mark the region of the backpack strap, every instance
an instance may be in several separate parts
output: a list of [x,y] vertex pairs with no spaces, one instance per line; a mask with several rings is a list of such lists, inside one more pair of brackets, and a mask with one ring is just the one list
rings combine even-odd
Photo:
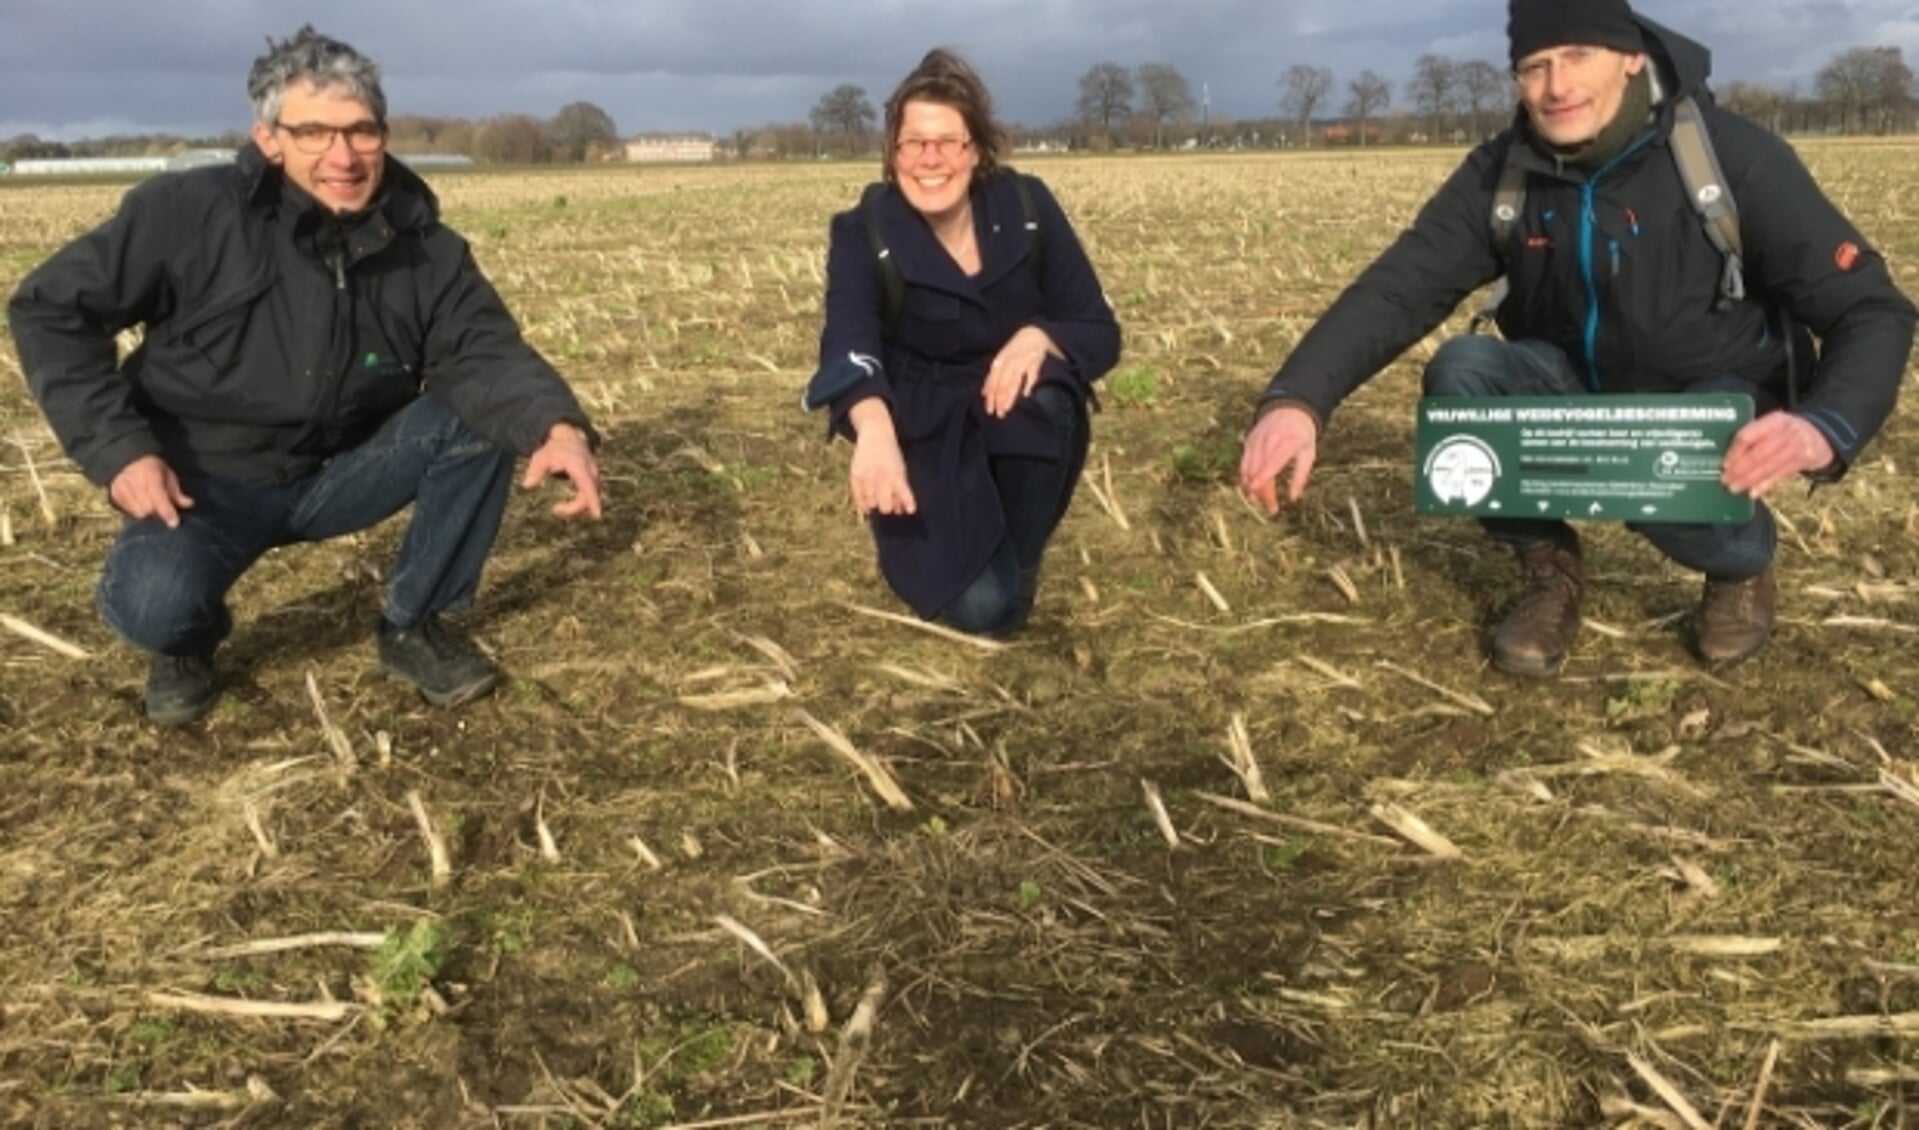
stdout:
[[896,337],[899,320],[903,309],[905,287],[904,280],[884,240],[879,213],[879,201],[888,187],[882,182],[874,182],[866,187],[862,194],[860,207],[864,216],[869,244],[882,285],[883,297],[883,339],[890,342]]
[[1670,143],[1677,168],[1691,204],[1699,216],[1710,241],[1724,258],[1718,308],[1746,298],[1742,266],[1743,249],[1738,211],[1711,142],[1701,109],[1695,99],[1689,96],[1675,101]]
[[1044,244],[1043,233],[1038,217],[1038,211],[1029,185],[1025,177],[1010,168],[1006,171],[1013,179],[1021,206],[1026,241],[1029,270],[1036,285],[1041,284],[1044,276]]
[[[1514,236],[1524,207],[1527,173],[1512,157],[1510,148],[1496,184],[1490,216],[1490,229],[1495,250],[1502,251]],[[1503,274],[1470,322],[1469,332],[1478,333],[1495,321],[1498,309],[1510,292],[1510,280]]]
[[[1719,297],[1715,305],[1719,309],[1748,297],[1743,277],[1743,242],[1737,205],[1718,160],[1698,100],[1689,95],[1676,101],[1670,143],[1681,181],[1709,239],[1724,261]],[[1811,351],[1814,344],[1783,306],[1773,311],[1776,332],[1780,335],[1786,359],[1786,397],[1788,409],[1797,409],[1799,376],[1803,366],[1813,359],[1800,354]]]

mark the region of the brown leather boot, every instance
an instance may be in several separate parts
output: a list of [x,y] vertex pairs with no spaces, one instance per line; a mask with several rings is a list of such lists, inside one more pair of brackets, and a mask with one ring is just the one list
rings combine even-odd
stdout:
[[1776,588],[1773,570],[1769,567],[1756,577],[1741,581],[1706,578],[1694,623],[1695,647],[1700,658],[1714,667],[1735,664],[1759,651],[1767,641],[1775,621]]
[[1556,673],[1566,657],[1579,628],[1584,585],[1583,570],[1577,543],[1539,542],[1519,549],[1518,556],[1525,582],[1524,591],[1494,632],[1492,643],[1493,666],[1509,674],[1543,678]]

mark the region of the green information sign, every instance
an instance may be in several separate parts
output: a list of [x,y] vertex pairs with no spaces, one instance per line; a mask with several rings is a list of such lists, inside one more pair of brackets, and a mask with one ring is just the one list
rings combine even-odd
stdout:
[[1424,398],[1419,405],[1416,433],[1415,502],[1417,512],[1452,516],[1585,519],[1642,522],[1737,524],[1752,518],[1752,499],[1728,492],[1719,481],[1722,459],[1734,433],[1752,418],[1752,398],[1739,394],[1605,395],[1578,397]]

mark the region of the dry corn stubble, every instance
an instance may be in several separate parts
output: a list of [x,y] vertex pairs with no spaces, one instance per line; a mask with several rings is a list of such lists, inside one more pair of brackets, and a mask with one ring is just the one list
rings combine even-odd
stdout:
[[[542,351],[562,367],[607,433],[608,522],[562,530],[516,499],[479,600],[485,638],[514,680],[491,700],[446,716],[372,677],[366,634],[401,528],[276,552],[236,588],[228,699],[201,728],[159,736],[134,717],[140,667],[92,616],[89,590],[115,520],[45,432],[0,341],[0,611],[89,655],[0,635],[0,1080],[0,1121],[109,1122],[113,1090],[224,1111],[273,1093],[286,1124],[365,1121],[416,1110],[423,1124],[589,1116],[644,1125],[867,1115],[995,1124],[1558,1125],[1601,1122],[1599,1094],[1684,1125],[1630,1055],[1705,1116],[1764,1108],[1763,1124],[1829,1125],[1896,1101],[1915,1073],[1906,1020],[1919,1006],[1909,892],[1919,813],[1900,789],[1914,736],[1915,466],[1919,439],[1904,408],[1842,486],[1782,499],[1782,626],[1770,650],[1737,671],[1699,678],[1677,633],[1695,585],[1619,529],[1589,531],[1590,620],[1562,681],[1517,685],[1484,670],[1481,633],[1513,591],[1506,564],[1470,528],[1411,516],[1406,406],[1437,333],[1346,404],[1327,432],[1311,494],[1270,521],[1235,501],[1230,476],[1254,394],[1315,317],[1460,159],[1455,152],[1029,160],[1073,216],[1155,393],[1099,414],[1089,474],[1052,550],[1032,629],[991,651],[899,620],[844,502],[845,453],[791,406],[816,349],[825,218],[855,200],[866,165],[489,173],[439,179],[448,212]],[[314,1021],[182,1011],[173,998],[344,1008],[367,955],[348,945],[212,958],[209,948],[364,930],[427,915],[446,923],[433,990],[447,1014]],[[1902,144],[1801,147],[1910,290],[1919,279],[1919,204]],[[56,245],[111,213],[120,185],[0,186],[0,292]],[[1444,867],[1368,815],[1382,781],[1408,783],[1390,802],[1466,855]],[[243,767],[313,756],[297,784],[226,786]],[[994,807],[978,788],[983,755],[1022,785],[1019,804]],[[801,987],[721,932],[719,916],[750,927]],[[913,808],[887,808],[866,765],[882,769]]]

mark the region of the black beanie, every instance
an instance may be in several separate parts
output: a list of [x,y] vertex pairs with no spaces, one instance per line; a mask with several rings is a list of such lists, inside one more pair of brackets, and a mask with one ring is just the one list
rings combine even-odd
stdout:
[[1573,45],[1605,47],[1627,53],[1644,52],[1644,39],[1627,0],[1510,0],[1508,30],[1511,60],[1514,65],[1527,56],[1545,49]]

